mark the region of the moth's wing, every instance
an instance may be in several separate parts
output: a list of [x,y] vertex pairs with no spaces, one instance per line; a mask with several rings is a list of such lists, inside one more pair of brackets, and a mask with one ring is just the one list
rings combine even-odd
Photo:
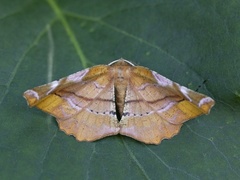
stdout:
[[172,137],[178,133],[182,125],[182,123],[190,119],[209,112],[214,103],[214,102],[211,98],[199,93],[195,92],[172,81],[154,72],[142,67],[136,67],[132,73],[128,88],[127,88],[125,104],[123,116],[120,122],[121,124],[120,134],[129,136],[145,143],[154,144],[159,144],[162,139],[167,139]]
[[37,106],[41,101],[47,97],[49,98],[49,95],[53,94],[57,91],[66,87],[68,87],[74,84],[81,83],[86,74],[89,73],[89,69],[86,69],[73,74],[72,74],[57,81],[57,80],[54,81],[47,84],[42,85],[29,90],[25,91],[23,95],[26,100],[27,100],[28,104],[30,107]]
[[30,106],[35,106],[44,111],[56,117],[58,123],[61,130],[62,130],[67,134],[75,136],[78,141],[93,141],[111,135],[118,134],[119,130],[118,123],[116,116],[114,93],[114,86],[112,78],[109,74],[107,66],[95,66],[95,67],[78,72],[67,77],[33,89],[25,92],[24,96],[27,100]]

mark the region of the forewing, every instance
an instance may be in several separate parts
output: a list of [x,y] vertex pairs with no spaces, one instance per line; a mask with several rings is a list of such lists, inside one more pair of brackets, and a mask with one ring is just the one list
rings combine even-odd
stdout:
[[186,88],[154,72],[142,67],[137,67],[132,74],[127,91],[123,116],[121,122],[120,120],[121,126],[120,134],[126,135],[143,142],[153,144],[159,144],[161,140],[170,138],[178,133],[183,122],[202,114],[207,114],[214,103],[212,99],[206,96]]
[[117,134],[119,130],[117,123],[115,108],[114,91],[113,81],[107,70],[107,66],[97,66],[90,69],[84,70],[54,82],[26,91],[24,95],[30,106],[36,106],[40,109],[56,117],[60,128],[62,130],[67,134],[75,136],[78,141],[93,141],[109,135]]

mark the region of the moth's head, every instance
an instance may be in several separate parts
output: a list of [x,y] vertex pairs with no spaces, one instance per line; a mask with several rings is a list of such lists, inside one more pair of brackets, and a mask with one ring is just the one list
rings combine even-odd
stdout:
[[136,66],[134,64],[122,58],[119,59],[114,61],[108,64],[110,66]]

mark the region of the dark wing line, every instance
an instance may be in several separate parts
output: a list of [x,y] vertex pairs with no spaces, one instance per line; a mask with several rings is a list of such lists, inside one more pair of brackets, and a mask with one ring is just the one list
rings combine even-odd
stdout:
[[[125,102],[127,105],[127,103],[131,103],[144,102],[142,101],[149,103],[149,104],[153,104],[160,101],[164,100],[168,98],[173,98],[178,97],[180,96],[174,95],[172,96],[166,96],[163,98],[152,101],[148,101],[143,98],[144,99],[134,100],[130,100]],[[176,102],[179,102],[183,100],[183,99],[180,100]],[[141,91],[136,89],[137,91],[135,92],[139,91]]]
[[[87,106],[92,105],[90,104],[94,102],[93,101],[97,98],[97,99],[101,99],[102,98],[98,98],[104,91],[105,90],[108,88],[110,88],[108,87],[112,84],[113,80],[112,80],[107,84],[109,85],[106,85],[98,95],[96,98],[92,98],[92,101],[89,100],[89,103],[82,107],[81,106],[81,110],[72,116],[69,118],[71,118],[77,115],[85,109],[86,109]],[[78,104],[74,104],[77,106],[78,106]],[[113,114],[110,110],[111,113],[110,114],[112,113]],[[113,102],[115,102],[114,100]],[[69,119],[68,117],[67,119]]]
[[[88,103],[88,104],[83,107],[83,109],[87,106],[88,106],[92,103],[94,103],[92,102],[96,99],[100,99],[102,98],[97,98],[102,95],[100,94],[104,93],[105,90],[108,89],[111,84],[112,84],[113,80],[111,80],[106,87],[104,87],[98,95],[98,96],[94,98],[93,99],[93,100]],[[113,102],[115,102],[114,100]]]
[[[86,98],[88,97],[78,95],[74,92],[62,90],[60,91],[67,93],[72,94],[77,97],[77,98],[86,100],[87,101],[99,100],[100,101],[113,102],[113,103],[116,102],[111,99],[94,98]],[[54,94],[60,97],[63,97],[61,95],[56,92]]]
[[[142,102],[149,103],[149,105],[152,109],[154,112],[155,112],[162,109],[166,108],[169,104],[169,103],[165,106],[160,109],[156,109],[152,106],[150,105],[153,104],[155,101],[149,101],[145,100],[145,98],[138,92],[139,90],[135,88],[134,87],[131,83],[131,80],[129,85],[132,87],[132,88],[135,93],[139,95],[137,96],[140,96],[142,99],[137,102]],[[165,96],[164,98],[156,100],[156,103],[157,102],[162,100],[168,97],[172,97],[170,96]],[[175,102],[180,102],[184,100],[185,99],[181,99],[181,100]],[[135,101],[136,100],[131,100],[130,102],[131,104],[131,101]]]
[[[160,119],[162,119],[166,121],[171,124],[172,124],[172,123],[161,117],[162,116],[156,111],[157,110],[150,105],[152,104],[149,104],[149,105],[155,113],[158,113],[156,114],[162,118]],[[144,101],[147,103],[148,103],[143,97],[140,93],[139,94],[137,89],[132,86],[134,85],[131,85],[133,90],[134,90],[134,92],[138,94],[143,100]],[[167,130],[167,128],[165,124],[166,123],[163,124],[165,129]],[[160,109],[163,109],[169,105],[168,103],[167,105]]]

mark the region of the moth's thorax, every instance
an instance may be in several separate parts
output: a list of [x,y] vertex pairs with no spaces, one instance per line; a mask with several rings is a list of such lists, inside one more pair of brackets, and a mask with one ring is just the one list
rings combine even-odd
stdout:
[[112,72],[113,74],[114,81],[117,83],[124,83],[124,82],[129,80],[131,72],[131,68],[130,70],[131,67],[120,67],[122,66],[114,68]]
[[111,70],[114,81],[114,87],[116,107],[117,117],[120,121],[123,113],[125,101],[126,93],[128,87],[130,76],[131,78],[131,72],[134,67],[130,64],[128,62],[122,61],[118,61],[110,66]]

